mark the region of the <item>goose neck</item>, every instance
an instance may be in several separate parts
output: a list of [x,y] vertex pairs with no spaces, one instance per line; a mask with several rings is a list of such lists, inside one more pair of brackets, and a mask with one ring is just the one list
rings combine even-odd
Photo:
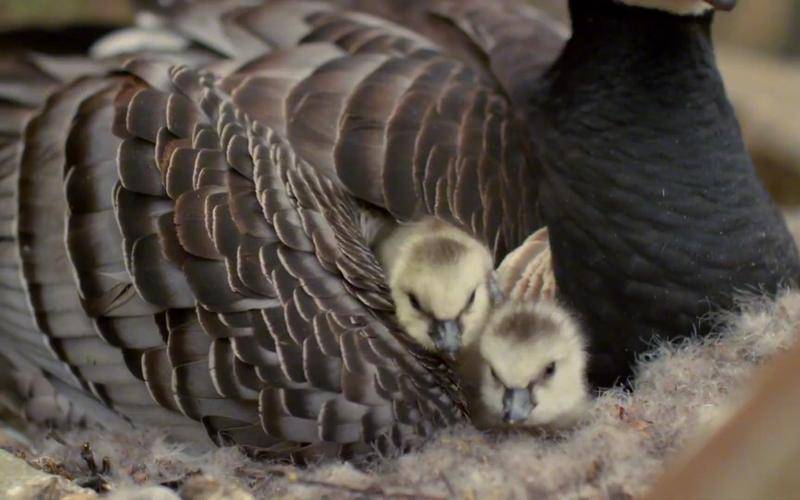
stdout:
[[696,16],[679,16],[652,9],[632,7],[618,3],[614,0],[570,0],[573,34],[551,74],[570,74],[571,80],[580,81],[573,73],[577,70],[590,77],[615,74],[631,78],[646,78],[650,85],[643,94],[657,93],[664,97],[666,86],[681,85],[681,90],[702,92],[704,97],[714,97],[724,92],[716,65],[711,33],[712,13]]
[[654,169],[673,179],[679,171],[708,178],[737,171],[750,173],[752,165],[741,136],[741,132],[717,67],[710,32],[711,14],[700,16],[678,16],[654,10],[630,7],[607,0],[571,0],[574,33],[558,60],[545,77],[541,88],[532,102],[530,123],[535,125],[535,149],[561,155],[561,159],[552,158],[549,166],[567,176],[583,176],[583,170],[603,169],[603,165],[618,165],[608,175],[624,171],[626,175],[651,174]]

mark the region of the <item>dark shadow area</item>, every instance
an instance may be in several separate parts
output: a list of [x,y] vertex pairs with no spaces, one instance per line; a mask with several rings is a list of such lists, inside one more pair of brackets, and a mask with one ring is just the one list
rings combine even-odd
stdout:
[[25,27],[0,31],[0,51],[4,52],[16,50],[29,50],[56,55],[85,53],[95,41],[119,26],[113,25],[79,24],[63,27],[44,28],[38,27]]

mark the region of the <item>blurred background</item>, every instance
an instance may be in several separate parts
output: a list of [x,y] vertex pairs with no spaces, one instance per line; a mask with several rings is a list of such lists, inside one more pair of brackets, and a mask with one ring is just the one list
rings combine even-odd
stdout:
[[[748,143],[766,185],[781,204],[790,209],[800,210],[800,107],[800,0],[740,0],[735,12],[718,15],[715,28],[721,67],[726,79],[729,93],[737,108]],[[0,0],[0,30],[18,29],[35,26],[62,26],[66,24],[123,24],[132,21],[132,11],[127,0]],[[565,0],[528,0],[563,19]]]
[[132,20],[132,14],[127,0],[0,0],[0,22],[3,27],[14,26],[45,25],[57,25],[75,22],[87,22],[124,23]]

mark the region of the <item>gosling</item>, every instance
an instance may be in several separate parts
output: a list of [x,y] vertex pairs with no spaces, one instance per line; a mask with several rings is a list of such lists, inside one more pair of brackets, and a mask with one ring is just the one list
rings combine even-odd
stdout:
[[552,300],[518,302],[507,301],[494,308],[479,339],[477,367],[470,368],[474,382],[467,390],[474,421],[478,427],[489,428],[511,426],[562,429],[572,427],[580,421],[588,409],[590,398],[586,375],[587,357],[585,337],[578,324],[563,308]]
[[578,323],[556,300],[557,293],[549,245],[549,235],[546,226],[533,234],[521,245],[507,256],[497,268],[494,295],[494,307],[478,340],[460,359],[458,369],[477,426],[487,428],[514,425],[530,427],[568,428],[578,423],[588,408],[590,397],[586,375],[587,357],[585,337]]
[[476,342],[492,306],[491,283],[493,272],[493,259],[488,248],[470,235],[452,225],[432,217],[427,217],[417,222],[396,225],[385,233],[375,246],[376,252],[386,273],[394,302],[398,321],[412,339],[427,350],[439,353],[451,359],[456,359],[463,346]]

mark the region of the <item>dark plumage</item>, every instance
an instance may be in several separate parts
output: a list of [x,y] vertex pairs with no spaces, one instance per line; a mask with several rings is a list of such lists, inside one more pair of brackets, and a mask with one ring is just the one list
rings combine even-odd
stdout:
[[119,26],[90,24],[52,28],[30,27],[21,27],[0,32],[0,48],[3,52],[27,50],[50,54],[62,54],[67,55],[84,54],[102,37],[120,28]]
[[[81,59],[74,65],[36,56],[8,64],[9,84],[0,85],[5,117],[14,119],[3,165],[14,226],[9,226],[1,265],[13,279],[3,297],[3,319],[20,318],[12,328],[3,327],[1,351],[19,359],[20,391],[30,401],[53,401],[29,416],[38,421],[75,422],[88,404],[61,396],[65,380],[136,423],[162,426],[175,435],[197,439],[202,428],[219,444],[237,443],[263,456],[301,460],[334,454],[346,458],[405,450],[440,426],[462,419],[464,408],[449,371],[413,345],[393,322],[393,305],[381,269],[364,240],[361,202],[371,202],[404,219],[433,211],[493,242],[500,253],[534,225],[531,209],[512,213],[503,205],[502,191],[527,168],[510,121],[509,105],[485,68],[470,68],[420,36],[375,18],[335,11],[323,3],[270,2],[260,7],[202,4],[174,12],[174,30],[198,42],[195,52],[97,61]],[[229,63],[203,46],[236,58],[250,51],[252,60]],[[23,382],[34,378],[42,389],[33,394]],[[27,89],[16,82],[22,71],[30,72]]]
[[570,1],[574,33],[558,62],[551,68],[528,105],[528,116],[540,134],[531,136],[545,171],[540,200],[543,217],[549,228],[555,271],[561,297],[583,317],[592,343],[591,378],[596,384],[609,385],[627,376],[635,354],[645,351],[654,335],[669,339],[685,335],[694,328],[704,334],[710,325],[697,320],[712,310],[732,308],[735,291],[775,293],[779,287],[800,279],[797,250],[781,216],[756,176],[718,72],[709,33],[712,14],[696,17],[680,17],[661,12],[624,6],[608,0]]

